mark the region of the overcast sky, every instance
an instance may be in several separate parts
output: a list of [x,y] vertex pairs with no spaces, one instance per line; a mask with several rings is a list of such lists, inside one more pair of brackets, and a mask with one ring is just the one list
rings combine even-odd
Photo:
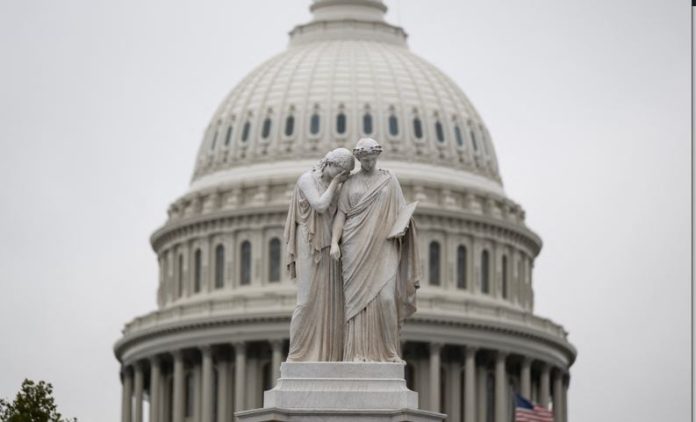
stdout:
[[[405,27],[412,50],[435,64],[460,85],[481,114],[492,134],[507,194],[526,209],[528,225],[545,240],[534,270],[535,312],[564,325],[580,354],[570,373],[569,410],[571,421],[687,421],[690,402],[690,7],[686,1],[646,0],[400,0],[388,0],[388,21]],[[116,422],[120,420],[119,366],[111,351],[124,323],[156,308],[157,265],[148,238],[164,221],[168,205],[187,189],[201,135],[218,103],[243,76],[263,60],[285,48],[289,29],[309,19],[309,0],[118,0],[7,0],[0,4],[0,397],[13,397],[25,377],[53,382],[60,411],[83,422]]]

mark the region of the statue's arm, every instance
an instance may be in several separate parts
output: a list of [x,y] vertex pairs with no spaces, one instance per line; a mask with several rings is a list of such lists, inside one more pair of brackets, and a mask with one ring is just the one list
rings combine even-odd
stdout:
[[345,213],[339,209],[336,214],[334,220],[332,229],[332,233],[331,246],[330,253],[331,257],[337,260],[341,257],[340,249],[338,243],[342,235],[346,217]]
[[297,181],[300,189],[309,203],[311,207],[319,213],[324,213],[329,208],[332,199],[341,181],[338,177],[334,177],[325,192],[320,195],[310,173],[306,173]]

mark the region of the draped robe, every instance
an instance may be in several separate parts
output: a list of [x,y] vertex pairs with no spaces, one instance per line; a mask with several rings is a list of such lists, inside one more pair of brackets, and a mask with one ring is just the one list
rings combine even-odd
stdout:
[[[285,227],[285,236],[288,269],[292,278],[297,279],[297,304],[292,316],[290,327],[290,343],[287,361],[338,361],[342,360],[343,296],[340,272],[340,263],[332,259],[329,254],[331,241],[331,227],[336,210],[336,198],[324,213],[317,212],[310,204],[298,183],[293,191]],[[321,197],[326,188],[319,182],[317,175],[312,174],[313,186]]]
[[415,312],[415,292],[418,284],[419,262],[415,240],[415,225],[412,219],[405,235],[397,239],[387,239],[401,209],[406,205],[399,182],[394,175],[385,170],[378,170],[374,176],[360,178],[353,176],[346,181],[340,195],[339,208],[346,216],[341,243],[343,285],[345,305],[344,346],[343,359],[347,361],[380,361],[401,362],[399,333],[403,320]]

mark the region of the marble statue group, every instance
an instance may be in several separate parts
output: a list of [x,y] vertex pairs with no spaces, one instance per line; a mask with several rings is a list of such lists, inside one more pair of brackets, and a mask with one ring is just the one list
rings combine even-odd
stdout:
[[[285,230],[288,269],[297,282],[297,304],[291,319],[288,362],[348,361],[353,362],[401,362],[399,333],[403,321],[415,311],[415,293],[418,286],[419,265],[415,226],[412,215],[416,204],[407,205],[397,178],[390,172],[376,167],[382,148],[374,139],[364,138],[358,141],[352,152],[345,148],[338,148],[328,152],[316,166],[299,177],[291,198]],[[356,158],[360,163],[360,170],[353,173]]]

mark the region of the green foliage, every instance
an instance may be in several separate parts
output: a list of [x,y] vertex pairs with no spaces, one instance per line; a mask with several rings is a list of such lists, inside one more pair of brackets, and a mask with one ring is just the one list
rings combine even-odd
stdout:
[[53,388],[51,384],[43,381],[36,383],[30,379],[25,379],[13,403],[0,398],[0,422],[77,422],[77,419],[63,419],[61,414],[57,412],[57,407],[52,396]]

